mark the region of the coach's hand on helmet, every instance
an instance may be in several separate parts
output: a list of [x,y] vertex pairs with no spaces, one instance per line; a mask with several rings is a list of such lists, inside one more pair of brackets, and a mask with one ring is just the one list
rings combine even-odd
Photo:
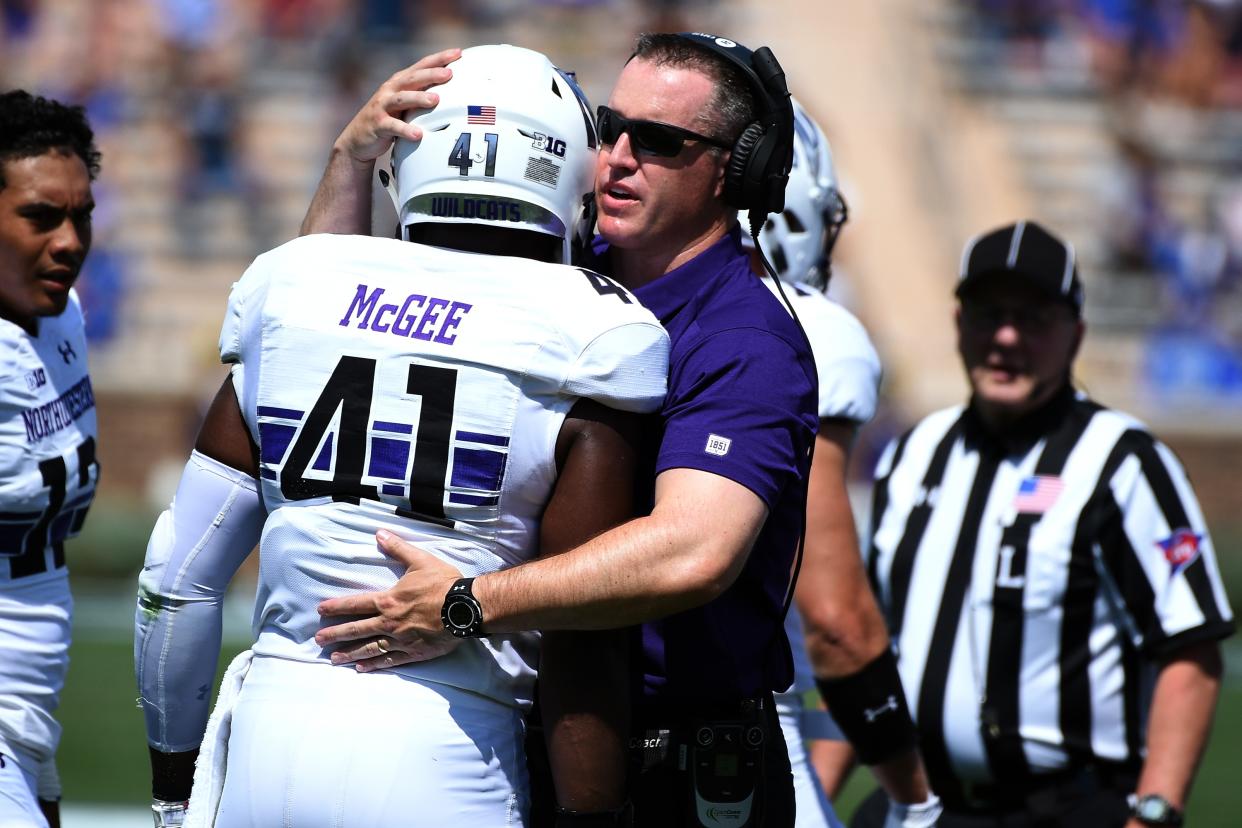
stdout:
[[370,164],[386,152],[398,138],[418,140],[423,136],[421,128],[406,122],[402,115],[411,110],[426,110],[434,108],[440,98],[437,94],[428,90],[449,80],[453,72],[446,66],[461,57],[461,48],[452,48],[426,57],[394,74],[383,83],[343,130],[336,142],[336,148],[348,154],[355,162]]
[[461,573],[451,565],[381,529],[376,536],[380,549],[407,567],[407,571],[394,586],[385,591],[360,594],[323,601],[317,609],[328,624],[336,617],[349,616],[362,618],[324,627],[316,635],[316,642],[323,647],[337,647],[331,657],[335,664],[353,663],[362,672],[428,660],[452,651],[461,642],[445,630],[441,615],[445,595]]

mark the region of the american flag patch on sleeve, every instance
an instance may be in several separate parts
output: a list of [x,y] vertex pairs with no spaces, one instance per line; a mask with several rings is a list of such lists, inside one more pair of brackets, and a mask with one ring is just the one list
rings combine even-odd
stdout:
[[1013,504],[1014,510],[1019,513],[1043,514],[1049,510],[1056,501],[1065,486],[1059,476],[1038,475],[1025,478],[1021,483]]

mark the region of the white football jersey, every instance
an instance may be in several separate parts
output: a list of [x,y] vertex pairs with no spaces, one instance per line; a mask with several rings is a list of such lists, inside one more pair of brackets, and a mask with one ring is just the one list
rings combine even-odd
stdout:
[[[851,420],[861,425],[871,420],[875,414],[882,370],[878,355],[863,325],[853,314],[815,288],[807,285],[783,283],[784,292],[793,305],[810,343],[816,364],[819,383],[819,415],[821,419],[836,418]],[[764,284],[779,298],[775,284],[770,278],[763,277]]]
[[[811,345],[819,380],[819,415],[821,419],[846,419],[861,425],[872,419],[876,410],[881,371],[879,358],[864,327],[850,312],[809,285],[784,283],[785,294],[793,305]],[[791,606],[786,616],[785,627],[792,648],[795,672],[793,691],[801,693],[814,688],[814,676],[807,656],[801,618],[796,608]],[[771,279],[765,277],[763,281],[775,295],[777,289]]]
[[97,427],[94,397],[88,372],[87,351],[82,314],[76,293],[71,291],[68,306],[59,316],[39,319],[38,335],[33,337],[11,322],[0,319],[0,557],[0,590],[65,576],[63,540],[79,533],[94,494],[99,471],[95,458]]
[[[572,267],[451,251],[390,239],[320,234],[296,240],[260,257],[234,287],[221,337],[221,358],[233,364],[242,413],[260,448],[260,485],[269,516],[262,536],[255,653],[301,660],[327,660],[312,638],[322,624],[315,607],[326,598],[391,587],[402,568],[378,550],[373,533],[385,527],[472,576],[524,562],[537,552],[539,519],[557,477],[553,451],[564,418],[578,398],[590,398],[614,408],[644,413],[657,410],[665,394],[669,344],[664,328],[628,292],[603,276]],[[526,633],[467,640],[450,655],[397,671],[471,690],[508,704],[529,704],[538,638]]]
[[0,320],[0,681],[0,746],[36,764],[53,756],[60,736],[60,727],[53,715],[65,677],[71,624],[71,609],[63,541],[79,532],[94,494],[99,472],[95,459],[96,411],[88,370],[83,318],[76,294],[71,291],[68,306],[59,316],[40,319],[36,337],[7,320]]

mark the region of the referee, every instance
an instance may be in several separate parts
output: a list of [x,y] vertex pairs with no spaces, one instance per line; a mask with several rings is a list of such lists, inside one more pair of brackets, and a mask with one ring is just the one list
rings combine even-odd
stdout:
[[[957,293],[959,350],[973,392],[969,404],[931,414],[888,448],[877,470],[869,572],[899,650],[899,664],[931,782],[945,805],[941,826],[1103,826],[1177,825],[1209,732],[1222,674],[1219,640],[1233,633],[1234,625],[1202,514],[1180,462],[1135,419],[1092,401],[1071,386],[1071,367],[1084,333],[1081,288],[1071,247],[1033,222],[1020,222],[984,234],[966,245]],[[875,824],[886,804],[880,798],[863,806],[854,824]]]

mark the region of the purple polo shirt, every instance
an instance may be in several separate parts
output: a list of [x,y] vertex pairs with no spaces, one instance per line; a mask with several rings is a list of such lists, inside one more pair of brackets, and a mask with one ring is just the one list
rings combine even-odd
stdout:
[[750,489],[766,503],[770,514],[737,581],[720,597],[706,605],[642,626],[643,691],[648,698],[673,701],[727,700],[787,689],[792,681],[792,661],[781,612],[802,523],[805,482],[810,471],[808,454],[817,426],[817,375],[806,339],[784,307],[750,270],[748,253],[740,246],[740,229],[736,229],[689,262],[633,292],[662,322],[671,338],[669,389],[653,436],[654,474],[673,468],[693,468],[726,477]]

